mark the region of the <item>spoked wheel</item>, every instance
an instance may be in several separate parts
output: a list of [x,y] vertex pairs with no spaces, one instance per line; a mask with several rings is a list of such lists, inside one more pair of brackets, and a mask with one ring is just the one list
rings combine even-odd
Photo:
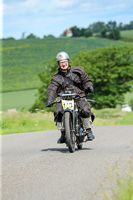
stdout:
[[65,131],[66,143],[68,147],[70,153],[76,152],[75,151],[75,136],[73,131],[72,130],[72,118],[70,112],[65,112]]

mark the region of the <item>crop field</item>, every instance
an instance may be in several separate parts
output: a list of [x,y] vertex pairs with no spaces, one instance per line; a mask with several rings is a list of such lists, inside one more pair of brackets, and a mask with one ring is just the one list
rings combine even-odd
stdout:
[[30,89],[34,89],[38,87],[40,83],[40,81],[37,74],[45,70],[45,62],[54,58],[59,51],[66,51],[71,56],[70,60],[79,52],[83,50],[91,50],[100,47],[110,46],[117,45],[115,46],[125,45],[125,43],[121,41],[115,41],[106,39],[93,38],[63,38],[43,39],[15,40],[3,41],[3,45],[0,49],[2,52],[2,92],[9,91],[25,90]]
[[121,36],[121,37],[126,38],[128,38],[133,39],[133,30],[125,30],[127,31],[122,31],[120,32]]
[[33,104],[35,100],[36,96],[35,96],[37,92],[37,89],[34,89],[32,90],[16,91],[12,92],[0,93],[0,110],[5,111],[7,111],[9,109],[17,109],[15,110],[29,109]]

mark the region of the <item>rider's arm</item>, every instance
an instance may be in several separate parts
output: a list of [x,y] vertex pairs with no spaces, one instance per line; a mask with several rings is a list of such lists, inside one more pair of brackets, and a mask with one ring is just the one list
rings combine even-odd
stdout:
[[46,95],[47,101],[53,101],[54,99],[57,95],[57,90],[59,86],[59,83],[58,82],[53,79],[55,78],[52,78],[50,83],[48,87]]
[[86,93],[90,92],[94,92],[93,85],[92,81],[86,72],[83,71],[82,75],[81,76],[81,81],[83,89]]

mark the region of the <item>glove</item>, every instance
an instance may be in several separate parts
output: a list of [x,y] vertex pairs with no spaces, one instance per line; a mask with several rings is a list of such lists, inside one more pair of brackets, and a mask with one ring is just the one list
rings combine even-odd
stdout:
[[88,88],[89,92],[93,93],[94,91],[94,90],[93,86],[91,86]]
[[46,107],[51,107],[54,106],[50,104],[52,104],[52,101],[47,101],[46,103]]

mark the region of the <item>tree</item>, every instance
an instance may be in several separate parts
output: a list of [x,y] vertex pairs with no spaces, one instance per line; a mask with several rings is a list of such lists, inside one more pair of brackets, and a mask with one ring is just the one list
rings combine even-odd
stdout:
[[32,34],[29,35],[25,38],[30,39],[37,39],[38,37]]
[[106,38],[106,29],[104,29],[101,33],[101,37]]
[[105,23],[103,22],[98,22],[91,24],[89,27],[89,29],[91,29],[93,33],[99,33],[103,31],[106,27]]
[[16,40],[12,37],[7,37],[9,38],[4,38],[1,40]]
[[133,80],[133,61],[131,58],[133,51],[133,49],[131,49],[127,47],[104,47],[106,48],[101,48],[91,51],[85,51],[78,54],[72,62],[71,65],[78,66],[84,66],[85,70],[92,80],[94,85],[94,91],[93,97],[96,101],[97,102],[93,105],[97,109],[105,108],[109,107],[112,108],[116,107],[117,104],[123,104],[124,100],[124,94],[129,91],[131,91],[132,87],[131,80]]
[[120,33],[119,29],[115,29],[111,31],[108,36],[109,39],[119,40],[120,38]]
[[117,23],[115,21],[111,22],[113,21],[109,21],[106,26],[107,27],[107,31],[111,31],[115,29],[117,29]]
[[72,31],[73,35],[73,37],[80,37],[81,35],[81,30],[76,26],[74,26],[69,29]]
[[46,38],[55,38],[55,35],[54,37],[51,33],[50,35],[45,36],[45,34],[43,38],[45,39]]
[[90,29],[86,29],[84,32],[84,36],[87,37],[91,37],[93,34],[91,30]]

